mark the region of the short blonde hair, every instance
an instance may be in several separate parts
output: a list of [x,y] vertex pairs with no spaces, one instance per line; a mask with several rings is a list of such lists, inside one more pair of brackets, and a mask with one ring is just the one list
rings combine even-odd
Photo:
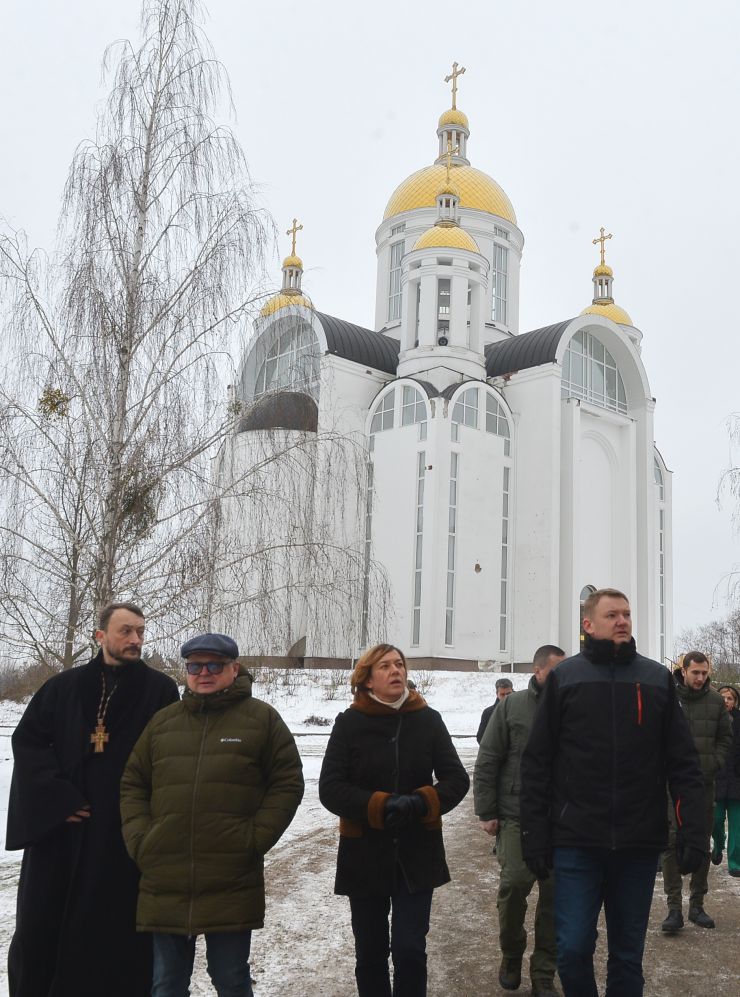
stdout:
[[393,645],[386,643],[380,643],[367,650],[358,660],[350,676],[350,681],[352,692],[365,688],[365,684],[370,675],[373,666],[387,654],[393,651],[397,652],[403,662],[404,671],[408,674],[408,670],[405,656],[401,650]]

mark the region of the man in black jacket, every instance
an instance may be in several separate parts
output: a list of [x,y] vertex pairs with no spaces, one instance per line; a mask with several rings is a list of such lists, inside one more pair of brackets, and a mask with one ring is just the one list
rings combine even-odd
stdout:
[[175,682],[140,661],[145,625],[141,609],[130,603],[115,603],[102,610],[96,639],[102,650],[87,664],[55,675],[33,696],[13,735],[14,769],[9,799],[7,849],[25,849],[18,889],[16,928],[7,957],[10,997],[148,997],[151,991],[151,937],[136,933],[135,912],[139,877],[122,841],[118,786],[131,749],[153,714],[179,697]]
[[670,671],[637,653],[632,634],[631,610],[626,596],[613,588],[595,591],[584,604],[584,651],[565,661],[549,675],[521,764],[521,814],[523,858],[540,880],[555,869],[555,917],[558,970],[566,997],[597,997],[593,963],[599,911],[604,902],[609,950],[606,997],[641,997],[644,991],[642,958],[659,854],[668,841],[666,783],[670,789],[678,824],[679,867],[687,874],[700,866],[705,855],[704,786],[696,749],[679,705]]

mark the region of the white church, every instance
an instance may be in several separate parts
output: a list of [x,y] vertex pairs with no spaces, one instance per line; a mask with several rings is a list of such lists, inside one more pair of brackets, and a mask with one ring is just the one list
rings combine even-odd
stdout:
[[[269,585],[263,567],[239,570],[237,557],[222,571],[221,601],[224,608],[240,603],[234,586],[252,584],[270,593],[239,615],[222,614],[248,655],[315,665],[345,664],[378,638],[397,644],[417,668],[525,668],[539,644],[556,643],[572,654],[579,648],[582,602],[593,588],[617,586],[631,599],[636,640],[641,651],[662,662],[672,644],[671,476],[654,442],[654,401],[641,356],[641,333],[613,297],[613,271],[605,261],[606,231],[595,240],[601,258],[593,273],[593,300],[578,316],[522,333],[519,328],[520,267],[525,240],[511,202],[498,183],[471,163],[469,118],[457,106],[457,63],[452,70],[452,106],[439,117],[435,159],[402,181],[391,194],[376,234],[377,272],[374,329],[323,313],[302,287],[303,263],[296,253],[298,226],[294,220],[292,253],[284,260],[282,290],[265,304],[256,322],[233,391],[244,414],[220,459],[220,474],[235,480],[258,468],[263,510],[256,516],[255,495],[225,503],[223,527],[237,552],[239,536],[269,534]],[[347,439],[362,458],[357,493],[320,456],[327,437]],[[341,579],[326,558],[311,552],[311,530],[321,532],[321,550],[348,552]],[[313,444],[320,473],[310,476],[304,458]],[[384,610],[377,610],[377,577],[383,577]],[[291,454],[289,461],[272,460],[276,447]],[[290,543],[299,530],[305,542]]]

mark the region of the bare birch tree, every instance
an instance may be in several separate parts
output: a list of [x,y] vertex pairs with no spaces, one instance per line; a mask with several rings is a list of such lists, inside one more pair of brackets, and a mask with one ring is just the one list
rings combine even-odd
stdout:
[[113,83],[93,141],[82,143],[74,156],[63,196],[56,252],[48,258],[28,251],[21,234],[6,231],[0,239],[6,353],[0,392],[0,472],[4,484],[0,531],[3,613],[2,639],[8,649],[68,668],[86,648],[96,610],[114,596],[140,598],[154,615],[173,612],[177,598],[201,584],[199,557],[212,538],[214,508],[208,460],[234,421],[224,395],[225,349],[231,332],[246,322],[249,305],[263,276],[264,253],[272,223],[257,203],[242,149],[231,132],[216,123],[222,98],[229,96],[227,79],[199,25],[198,0],[152,0],[143,4],[141,47],[124,42],[107,51],[103,68]]

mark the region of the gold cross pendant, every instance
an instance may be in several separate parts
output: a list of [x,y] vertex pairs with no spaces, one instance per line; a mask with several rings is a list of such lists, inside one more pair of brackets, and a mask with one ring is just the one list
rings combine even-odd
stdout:
[[102,753],[104,750],[104,746],[109,740],[109,735],[106,731],[103,723],[98,721],[95,731],[90,736],[90,743],[95,744],[94,753]]

